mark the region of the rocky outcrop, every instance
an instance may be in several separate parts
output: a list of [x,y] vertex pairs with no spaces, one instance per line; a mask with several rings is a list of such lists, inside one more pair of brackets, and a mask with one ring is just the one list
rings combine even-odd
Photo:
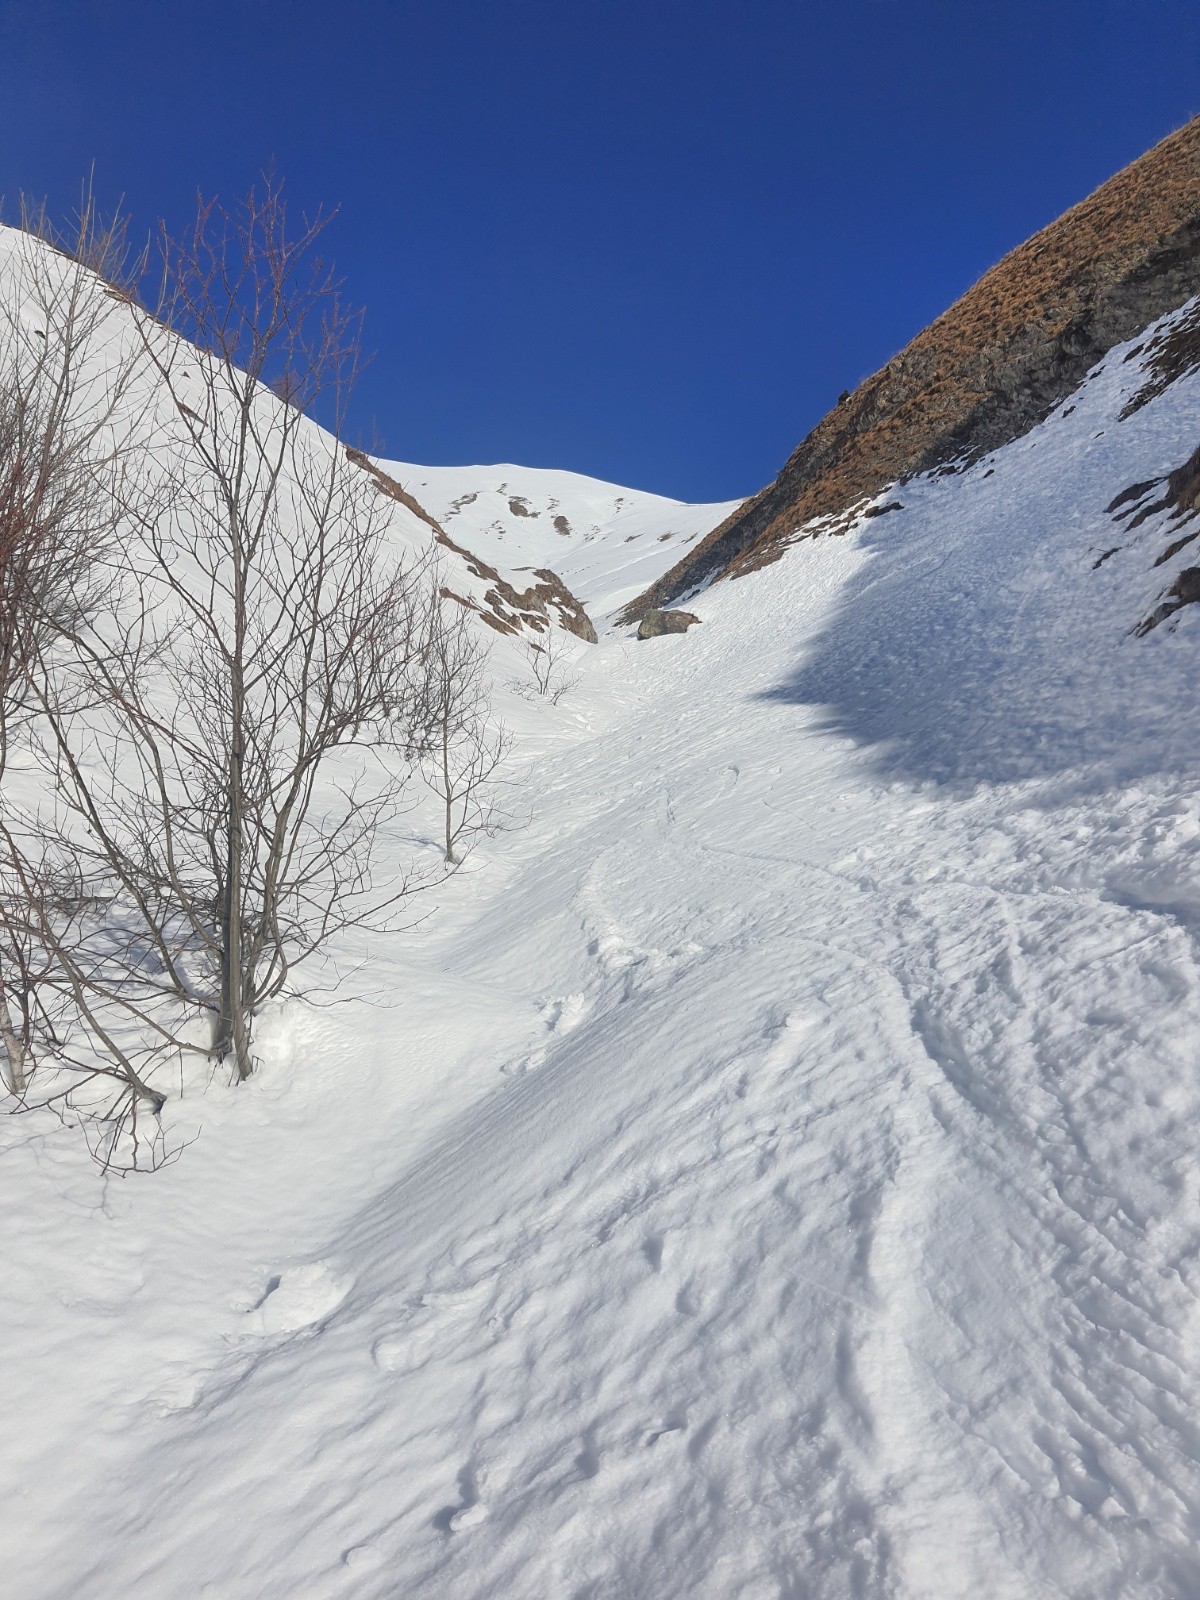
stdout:
[[533,569],[535,583],[520,591],[489,564],[450,538],[440,524],[395,480],[363,452],[348,447],[347,457],[370,475],[382,494],[404,506],[432,529],[437,542],[460,557],[472,575],[488,584],[482,604],[445,586],[442,595],[478,613],[481,620],[500,633],[515,634],[525,629],[538,633],[553,625],[556,617],[561,628],[590,643],[598,641],[595,629],[582,604],[551,569]]
[[368,473],[385,496],[404,506],[433,529],[436,534],[442,534],[441,526],[396,480],[386,473],[365,453],[352,447],[347,447],[346,454],[351,461]]
[[[1200,447],[1182,465],[1164,477],[1135,482],[1118,494],[1106,508],[1128,535],[1162,512],[1169,512],[1168,522],[1187,526],[1200,510]],[[1180,536],[1173,539],[1156,559],[1154,566],[1162,566],[1200,535],[1200,526],[1192,526]],[[1117,544],[1103,559],[1123,547]]]
[[[844,530],[886,487],[932,469],[951,470],[1011,441],[1047,417],[1110,349],[1200,292],[1200,124],[1197,117],[1006,257],[896,357],[846,398],[802,441],[775,481],[746,503],[622,613],[631,622],[716,575],[743,573],[775,559],[797,538]],[[1200,320],[1190,334],[1181,334],[1159,355],[1160,380],[1200,358]]]
[[[1123,528],[1123,533],[1128,536],[1152,518],[1166,511],[1165,524],[1172,536],[1154,561],[1154,567],[1161,567],[1200,538],[1200,451],[1199,447],[1184,463],[1164,477],[1134,483],[1118,494],[1106,509]],[[1143,636],[1184,606],[1200,601],[1200,568],[1188,567],[1180,571],[1155,608],[1134,630],[1138,636]],[[1094,565],[1099,566],[1124,546],[1119,544],[1106,551]]]
[[[484,596],[485,610],[477,606],[483,620],[500,632],[517,633],[524,627],[540,632],[553,623],[555,612],[562,628],[589,643],[597,643],[595,628],[582,605],[551,569],[533,569],[534,584],[520,592],[494,568],[439,530],[437,542],[461,556],[470,572],[490,585]],[[462,596],[446,591],[447,595],[465,604],[474,604]]]
[[1200,601],[1200,568],[1188,567],[1180,571],[1161,602],[1155,609],[1134,631],[1141,638],[1187,605]]

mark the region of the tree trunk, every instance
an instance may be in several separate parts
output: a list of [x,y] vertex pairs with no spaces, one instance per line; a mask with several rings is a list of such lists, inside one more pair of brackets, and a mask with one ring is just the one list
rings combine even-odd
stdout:
[[231,720],[233,732],[230,754],[226,823],[226,875],[222,922],[222,961],[220,1006],[213,1048],[219,1061],[234,1056],[238,1081],[245,1081],[252,1073],[245,976],[243,971],[242,916],[243,885],[242,880],[243,809],[242,802],[242,737],[243,701],[240,686],[235,680]]
[[443,718],[441,734],[442,748],[443,794],[445,804],[445,861],[450,864],[456,864],[453,849],[453,792],[449,764],[449,733],[448,718]]
[[13,1025],[6,993],[0,980],[0,1039],[6,1063],[5,1081],[11,1093],[15,1096],[23,1095],[27,1086],[26,1053],[21,1039]]

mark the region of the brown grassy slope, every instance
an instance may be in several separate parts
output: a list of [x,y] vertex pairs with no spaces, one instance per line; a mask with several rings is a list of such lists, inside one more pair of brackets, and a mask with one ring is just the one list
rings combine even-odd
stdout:
[[775,482],[748,501],[621,614],[626,622],[678,597],[715,573],[739,574],[776,559],[807,522],[847,511],[897,481],[952,461],[975,458],[1017,437],[1047,416],[1108,350],[1200,291],[1200,116],[1178,130],[999,262],[973,288],[818,424],[790,458]]

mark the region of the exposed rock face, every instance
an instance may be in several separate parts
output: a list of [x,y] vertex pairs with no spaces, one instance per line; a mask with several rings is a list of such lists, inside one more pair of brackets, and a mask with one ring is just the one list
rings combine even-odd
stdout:
[[[382,493],[406,507],[432,528],[437,542],[460,556],[473,575],[490,585],[481,604],[444,586],[443,596],[479,613],[480,619],[498,632],[515,634],[526,628],[535,633],[553,625],[555,612],[563,629],[590,643],[598,642],[595,629],[583,606],[551,569],[535,569],[532,576],[538,581],[521,592],[490,565],[448,537],[441,525],[395,480],[363,452],[348,447],[347,457],[370,475]],[[521,515],[529,515],[525,502],[514,499],[509,504]]]
[[[489,610],[479,609],[482,620],[500,632],[517,634],[523,626],[538,632],[553,624],[552,608],[557,611],[560,624],[564,629],[589,643],[597,643],[595,629],[583,606],[551,569],[535,569],[532,576],[539,581],[520,592],[494,568],[439,530],[437,541],[459,555],[472,573],[490,584],[483,601]],[[474,603],[448,589],[445,594],[465,605]]]
[[1163,600],[1147,618],[1134,630],[1140,638],[1187,605],[1200,601],[1200,568],[1190,567],[1181,570],[1167,592]]
[[[1200,538],[1200,451],[1199,447],[1182,465],[1163,478],[1134,483],[1118,495],[1106,508],[1119,524],[1124,521],[1123,532],[1128,535],[1162,511],[1168,512],[1165,522],[1172,536],[1153,564],[1157,567],[1162,566]],[[1200,601],[1200,568],[1188,567],[1180,571],[1155,610],[1138,625],[1134,632],[1143,636],[1184,606]],[[1118,544],[1103,555],[1097,565],[1121,548]]]
[[[962,298],[829,414],[798,447],[774,483],[750,499],[625,611],[623,620],[635,620],[715,574],[740,574],[775,559],[799,536],[845,530],[856,513],[885,488],[916,474],[972,460],[1012,440],[1047,417],[1107,351],[1200,291],[1200,118],[1195,118],[1002,260]],[[1159,367],[1164,385],[1200,358],[1199,321],[1162,352]]]
[[664,635],[685,633],[689,627],[701,620],[695,615],[681,610],[652,608],[642,616],[637,633],[638,639],[643,640]]
[[369,474],[383,494],[401,504],[430,526],[436,534],[442,534],[441,526],[397,481],[381,469],[364,452],[348,446],[346,452],[348,458]]

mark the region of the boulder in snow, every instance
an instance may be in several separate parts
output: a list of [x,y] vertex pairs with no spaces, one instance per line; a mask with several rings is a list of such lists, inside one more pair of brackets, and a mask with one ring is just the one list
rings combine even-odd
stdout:
[[643,615],[638,628],[637,637],[643,640],[667,634],[676,634],[686,632],[689,627],[700,620],[696,615],[675,609],[650,609]]

